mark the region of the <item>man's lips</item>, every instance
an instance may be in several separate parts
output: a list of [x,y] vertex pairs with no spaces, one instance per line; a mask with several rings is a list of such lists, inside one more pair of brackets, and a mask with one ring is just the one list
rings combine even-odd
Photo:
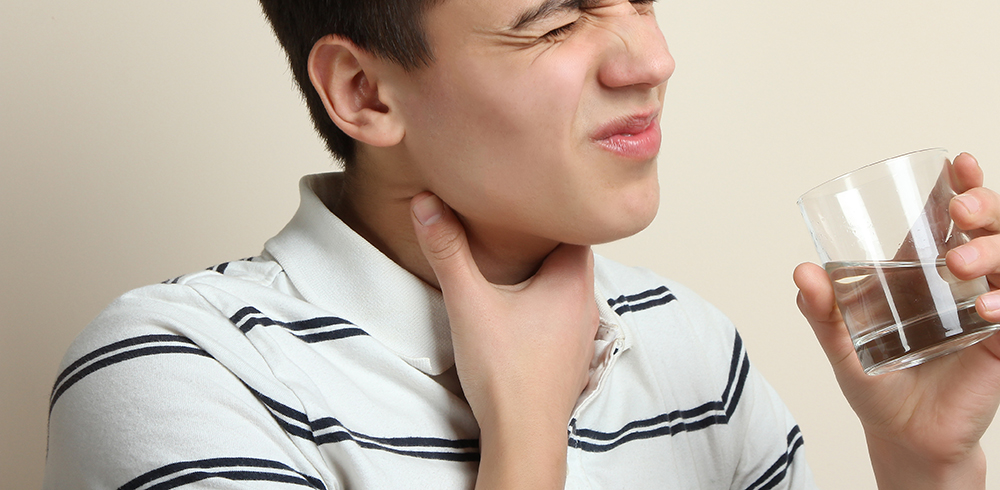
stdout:
[[658,121],[658,111],[651,111],[614,120],[602,126],[595,134],[593,138],[598,145],[611,152],[628,159],[646,160],[655,157],[659,150],[661,139],[661,133]]

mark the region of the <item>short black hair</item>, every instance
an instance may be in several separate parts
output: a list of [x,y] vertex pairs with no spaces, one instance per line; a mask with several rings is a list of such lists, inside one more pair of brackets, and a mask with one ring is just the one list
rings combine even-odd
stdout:
[[319,94],[312,86],[308,71],[308,57],[315,43],[327,35],[340,35],[372,54],[397,63],[407,70],[413,70],[432,61],[432,54],[423,29],[423,15],[431,3],[440,0],[260,0],[263,11],[269,21],[278,40],[285,50],[296,82],[304,97],[316,129],[325,141],[328,149],[348,167],[354,164],[356,153],[355,141],[336,126],[327,113]]

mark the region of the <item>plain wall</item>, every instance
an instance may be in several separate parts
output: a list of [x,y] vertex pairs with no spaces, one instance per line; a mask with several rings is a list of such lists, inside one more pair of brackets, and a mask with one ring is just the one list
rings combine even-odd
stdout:
[[[335,168],[312,129],[281,54],[255,2],[6,0],[0,7],[0,271],[0,488],[38,488],[45,456],[47,400],[59,361],[71,340],[108,302],[125,291],[229,260],[258,254],[265,239],[277,232],[296,208],[298,177]],[[799,193],[859,165],[931,145],[975,153],[986,169],[988,183],[1000,188],[1000,4],[994,0],[902,0],[821,2],[777,1],[662,2],[656,10],[678,65],[667,91],[660,167],[663,199],[657,221],[638,236],[598,248],[601,253],[685,282],[730,315],[741,331],[754,362],[786,400],[805,432],[806,454],[822,488],[875,488],[860,427],[841,395],[818,344],[795,308],[791,269],[817,257],[795,205]],[[1000,429],[992,428],[983,441],[991,464],[990,487],[1000,488]]]

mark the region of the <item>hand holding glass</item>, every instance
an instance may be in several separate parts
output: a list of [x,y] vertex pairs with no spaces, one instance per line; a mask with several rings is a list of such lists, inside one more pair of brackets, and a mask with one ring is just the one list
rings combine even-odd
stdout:
[[944,260],[947,251],[970,240],[968,234],[954,226],[948,210],[950,201],[956,194],[951,183],[950,164],[945,149],[932,149],[907,154],[863,167],[816,187],[802,196],[798,202],[823,264],[833,284],[835,296],[865,372],[874,375],[914,366],[973,344],[987,337],[1000,327],[982,319],[975,311],[975,299],[990,289],[984,277],[962,282],[949,272]]

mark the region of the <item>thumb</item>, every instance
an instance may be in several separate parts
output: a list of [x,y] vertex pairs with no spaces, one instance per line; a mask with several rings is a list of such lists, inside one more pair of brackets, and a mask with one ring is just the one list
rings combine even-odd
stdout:
[[460,291],[473,284],[473,279],[482,278],[472,256],[464,229],[454,213],[435,195],[429,192],[422,192],[411,199],[411,215],[417,240],[424,255],[433,270],[442,291]]
[[798,307],[810,324],[821,346],[838,376],[865,377],[848,331],[836,303],[831,282],[824,270],[815,264],[805,263],[800,265],[794,270],[793,279],[800,291],[797,298]]

